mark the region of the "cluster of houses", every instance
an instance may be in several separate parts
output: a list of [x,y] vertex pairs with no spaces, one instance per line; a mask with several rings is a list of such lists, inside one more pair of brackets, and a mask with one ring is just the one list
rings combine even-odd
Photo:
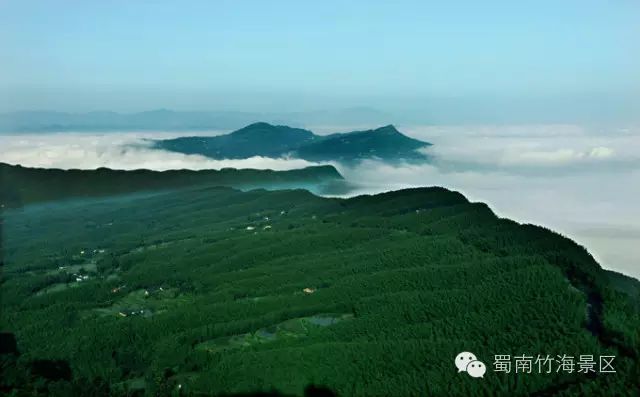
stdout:
[[162,287],[156,287],[152,288],[146,289],[144,291],[144,296],[147,297],[151,295],[152,294],[164,291],[164,288]]
[[73,273],[72,276],[75,277],[76,282],[79,282],[90,279],[89,278],[89,276],[85,274],[81,274]]
[[[246,226],[245,230],[250,231],[254,231],[256,230],[256,226],[250,225],[248,226]],[[268,224],[262,227],[263,230],[267,230],[272,229],[272,226]],[[268,222],[272,219],[268,216],[264,216],[262,219],[266,222]],[[281,212],[280,210],[280,215],[285,215],[287,212],[283,210]],[[228,230],[234,230],[234,228],[233,227]]]
[[118,314],[119,316],[124,317],[140,315],[146,314],[144,309],[139,309],[134,310],[130,309],[124,309],[118,312]]
[[[254,226],[247,226],[246,229],[248,231],[253,231],[257,228]],[[265,225],[264,227],[263,225],[263,230],[267,230],[272,228],[272,226],[270,225]]]
[[[73,272],[72,277],[74,277],[76,282],[81,282],[90,278],[89,275],[85,274],[78,273],[74,273]],[[64,270],[68,267],[66,266],[60,266],[59,265],[58,270]]]
[[[251,226],[247,226],[246,229],[248,231],[252,231],[256,229],[256,228],[257,227],[249,225]],[[270,225],[265,225],[264,227],[263,225],[263,230],[267,230],[272,228],[272,226]],[[270,221],[270,217],[268,216],[264,216],[263,219],[265,222],[269,222]],[[280,213],[284,213],[284,211]]]
[[[149,315],[153,312],[149,309],[145,309],[139,308],[135,309],[129,308],[122,308],[118,313],[119,316],[123,317],[138,316],[145,315]],[[160,292],[165,291],[164,287],[156,287],[145,289],[143,292],[145,298],[146,298],[152,295]],[[113,289],[112,292],[114,293],[119,291],[123,288],[125,288],[125,284],[121,286]]]
[[[105,249],[93,249],[91,253],[95,255],[96,254],[100,254],[105,253]],[[81,250],[80,253],[80,255],[84,255],[88,252],[85,250]]]
[[[144,296],[147,297],[153,294],[164,291],[164,287],[156,287],[152,288],[149,288],[144,290]],[[126,284],[123,284],[123,285],[116,287],[111,290],[112,293],[117,293],[126,288]]]

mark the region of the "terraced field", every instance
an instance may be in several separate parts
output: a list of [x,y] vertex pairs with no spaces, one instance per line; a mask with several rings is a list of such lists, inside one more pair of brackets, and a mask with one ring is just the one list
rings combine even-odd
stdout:
[[[270,391],[301,396],[309,385],[321,385],[340,395],[580,395],[602,389],[621,395],[637,390],[640,323],[634,281],[627,280],[620,289],[583,248],[548,230],[497,218],[485,204],[468,202],[462,195],[440,188],[414,189],[342,200],[321,198],[301,190],[241,192],[227,188],[193,187],[144,197],[88,200],[35,205],[4,212],[5,271],[2,287],[2,329],[16,335],[21,365],[37,359],[68,361],[72,378],[42,383],[40,391],[83,394],[213,395]],[[487,373],[483,380],[457,373],[453,360],[459,351],[472,351],[491,368],[495,354],[616,355],[615,374],[550,373],[542,374]],[[93,261],[96,267],[84,269],[91,277],[80,282],[68,279],[61,266],[85,266]],[[92,259],[75,263],[89,252]]]

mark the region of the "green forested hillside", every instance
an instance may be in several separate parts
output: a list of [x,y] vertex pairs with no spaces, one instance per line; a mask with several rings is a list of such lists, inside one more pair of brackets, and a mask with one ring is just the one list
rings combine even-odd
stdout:
[[[242,192],[228,188],[195,186],[149,196],[124,196],[27,207],[5,211],[3,218],[4,267],[2,289],[3,372],[0,383],[1,390],[19,395],[215,395],[264,392],[300,395],[312,384],[344,396],[404,396],[633,395],[638,393],[640,338],[640,317],[633,300],[633,278],[620,289],[583,248],[550,230],[497,218],[485,204],[468,202],[462,195],[442,188],[413,189],[348,199],[324,199],[302,190]],[[500,373],[489,370],[482,380],[457,372],[453,360],[460,351],[472,351],[492,369],[494,355],[615,355],[615,373]]]
[[93,170],[70,170],[30,168],[0,163],[0,204],[9,207],[61,199],[75,199],[87,197],[96,197],[126,193],[165,190],[197,185],[229,186],[241,189],[267,188],[268,189],[303,188],[319,193],[338,192],[348,188],[342,177],[334,167],[329,165],[282,171],[225,168],[220,170],[202,170],[198,171],[186,170],[153,171],[144,169],[131,171],[115,170],[104,168]]

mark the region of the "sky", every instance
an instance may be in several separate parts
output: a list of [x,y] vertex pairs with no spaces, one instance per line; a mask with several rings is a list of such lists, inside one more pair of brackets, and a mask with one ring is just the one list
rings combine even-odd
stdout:
[[283,1],[66,1],[0,0],[0,112],[23,110],[52,110],[78,112],[101,110],[132,112],[160,108],[191,110],[301,111],[366,105],[414,118],[424,114],[448,115],[447,122],[489,114],[497,121],[513,114],[524,114],[531,121],[553,114],[572,122],[599,113],[603,118],[625,120],[637,116],[640,105],[640,4],[635,0],[542,0],[534,2],[457,0],[444,2],[410,1],[387,2],[326,0],[317,2]]

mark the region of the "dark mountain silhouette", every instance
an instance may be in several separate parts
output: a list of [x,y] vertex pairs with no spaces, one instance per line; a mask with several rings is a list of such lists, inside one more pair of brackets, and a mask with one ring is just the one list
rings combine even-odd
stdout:
[[188,154],[199,154],[214,158],[223,158],[240,159],[254,156],[279,157],[295,148],[315,140],[316,136],[311,131],[283,126],[276,126],[262,122],[250,125],[226,135],[211,137],[184,137],[161,141],[157,142],[157,147],[167,150]]
[[432,144],[410,138],[402,134],[391,124],[377,129],[333,134],[301,146],[295,152],[298,157],[310,160],[333,160],[350,161],[368,158],[380,158],[386,160],[426,159],[425,155],[416,150]]
[[71,170],[28,168],[0,163],[0,203],[5,207],[15,207],[25,204],[70,198],[97,197],[125,193],[166,190],[196,185],[224,186],[245,189],[305,188],[314,191],[321,191],[328,189],[347,188],[346,183],[338,171],[332,166],[328,165],[285,171],[227,168],[219,170],[178,170],[162,171],[140,170],[126,171],[101,168],[94,170]]
[[421,141],[405,136],[392,125],[370,130],[339,133],[322,136],[314,134],[310,131],[286,126],[277,126],[261,122],[255,123],[226,135],[211,137],[186,137],[157,141],[156,148],[188,154],[198,154],[217,159],[240,159],[254,156],[277,157],[288,156],[313,161],[333,161],[349,162],[372,158],[376,158],[388,161],[413,160],[426,160],[427,156],[417,150],[431,145],[430,143]]

